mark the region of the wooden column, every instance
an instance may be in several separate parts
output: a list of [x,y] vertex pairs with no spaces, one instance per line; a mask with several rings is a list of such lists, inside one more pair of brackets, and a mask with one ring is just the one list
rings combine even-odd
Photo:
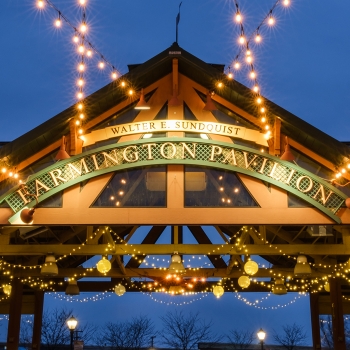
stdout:
[[334,344],[334,350],[344,350],[346,349],[344,329],[343,310],[342,302],[341,285],[339,278],[330,278],[330,294],[332,313],[333,340]]
[[19,346],[19,342],[20,328],[21,318],[22,298],[23,286],[19,279],[15,278],[12,283],[12,289],[10,297],[9,316],[8,328],[7,341],[7,350],[17,350]]
[[32,342],[32,349],[40,350],[41,338],[42,319],[43,313],[44,295],[44,291],[35,291],[34,295],[35,299],[34,321],[33,329]]
[[310,293],[310,303],[311,323],[312,329],[313,349],[317,350],[321,349],[320,327],[319,314],[319,294],[317,293]]

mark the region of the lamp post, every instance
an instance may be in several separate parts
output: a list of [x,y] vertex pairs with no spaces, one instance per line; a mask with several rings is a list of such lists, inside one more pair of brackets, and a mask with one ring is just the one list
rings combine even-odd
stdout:
[[74,350],[73,343],[73,341],[74,331],[77,325],[78,321],[72,315],[67,321],[67,325],[70,331],[70,349],[73,350]]
[[260,341],[261,346],[261,350],[264,350],[263,346],[265,337],[266,337],[266,332],[264,331],[263,330],[261,327],[257,334],[258,338]]

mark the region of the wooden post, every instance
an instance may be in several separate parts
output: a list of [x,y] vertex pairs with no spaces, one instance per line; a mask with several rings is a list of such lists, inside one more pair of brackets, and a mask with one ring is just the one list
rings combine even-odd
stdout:
[[8,329],[7,338],[7,350],[17,350],[19,347],[19,342],[20,328],[21,318],[22,298],[23,286],[19,279],[15,278],[12,283],[12,291],[10,296],[9,315]]
[[339,278],[330,278],[330,294],[332,314],[333,339],[334,345],[334,350],[344,350],[346,349],[344,329],[343,310],[342,301],[341,286]]
[[313,349],[316,350],[322,349],[321,348],[320,327],[319,322],[320,322],[319,317],[319,294],[317,293],[310,293],[310,303],[311,323],[312,329]]
[[35,299],[34,321],[33,329],[32,342],[32,349],[39,350],[40,350],[41,338],[42,319],[43,313],[44,296],[44,292],[42,291],[35,291],[34,295]]

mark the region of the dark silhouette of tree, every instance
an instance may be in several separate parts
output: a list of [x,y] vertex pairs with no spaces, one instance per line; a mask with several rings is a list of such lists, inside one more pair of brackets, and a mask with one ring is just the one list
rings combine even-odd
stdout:
[[170,312],[160,319],[163,321],[163,328],[161,334],[163,344],[172,348],[186,350],[197,348],[197,344],[200,342],[207,342],[214,343],[218,342],[221,338],[214,335],[211,330],[212,322],[207,322],[199,317],[199,313],[186,315],[181,312],[170,313]]
[[296,347],[303,344],[307,337],[306,332],[304,332],[304,330],[303,326],[298,325],[294,323],[295,324],[282,326],[283,332],[282,334],[278,334],[274,331],[273,337],[276,342],[277,343],[282,346],[286,349],[288,350],[292,350]]
[[328,316],[324,318],[320,318],[320,324],[321,342],[322,346],[324,346],[330,349],[334,349],[333,337],[332,318],[328,314]]
[[233,329],[233,330],[228,331],[231,332],[225,336],[229,340],[230,344],[230,347],[234,349],[239,349],[243,350],[249,348],[250,345],[253,341],[255,337],[253,331],[241,331]]
[[138,350],[143,347],[149,346],[151,336],[153,336],[155,332],[153,323],[150,318],[140,315],[140,316],[132,319],[131,321],[114,323],[115,322],[107,322],[99,333],[95,340],[100,347],[107,346],[111,349],[119,350],[123,349]]

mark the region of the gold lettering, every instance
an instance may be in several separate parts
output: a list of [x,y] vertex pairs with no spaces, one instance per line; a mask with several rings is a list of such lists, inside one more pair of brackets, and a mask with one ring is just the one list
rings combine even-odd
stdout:
[[152,143],[148,144],[145,144],[141,147],[146,148],[147,146],[148,152],[148,156],[147,160],[151,160],[153,159],[152,152],[152,146],[154,146],[155,148],[156,144],[157,143]]
[[288,177],[288,178],[285,183],[289,185],[292,178],[295,172],[295,171],[293,168],[291,172]]
[[44,184],[40,181],[36,179],[35,180],[36,194],[37,198],[40,194],[40,192],[43,188],[45,191],[46,192],[50,190],[50,188]]
[[[163,144],[160,149],[161,156],[167,159],[173,159],[176,154],[176,146],[172,143],[168,143],[170,142]],[[171,146],[172,150],[172,153],[169,153],[169,148],[167,148],[167,154],[165,154],[165,147],[167,146]]]
[[182,159],[185,159],[185,149],[189,154],[194,160],[196,157],[196,143],[192,143],[193,147],[193,151],[191,150],[187,144],[182,142],[181,145],[183,146],[182,151]]
[[220,146],[212,145],[211,155],[209,161],[215,162],[216,160],[215,161],[214,157],[222,154],[223,150]]
[[[313,182],[311,178],[307,176],[302,176],[298,178],[296,182],[296,186],[299,191],[303,193],[306,193],[310,191],[313,187]],[[300,188],[301,181],[305,179],[309,180],[309,186],[305,189]]]
[[105,152],[102,152],[102,155],[105,157],[104,162],[106,167],[108,167],[109,166],[107,162],[107,157],[112,163],[117,164],[118,164],[117,153],[116,155],[116,150],[113,150],[115,158],[114,158],[109,154]]
[[255,156],[249,161],[251,162],[248,162],[248,153],[244,151],[243,152],[245,163],[246,169],[250,168],[249,167],[254,161],[257,157],[257,155],[253,155]]
[[[55,184],[55,187],[60,185],[61,184],[57,181],[59,180],[63,182],[63,183],[68,181],[65,178],[61,177],[62,173],[62,171],[60,169],[56,169],[50,172],[49,173],[51,177]],[[56,172],[59,175],[55,175]]]
[[269,175],[267,176],[274,178],[275,180],[279,180],[282,178],[280,177],[276,177],[274,174],[278,165],[280,164],[277,163],[275,161],[272,169]]
[[[26,193],[22,193],[22,189],[24,188],[20,188],[20,189],[15,192],[18,193],[21,198],[22,199],[24,203],[23,205],[24,205],[30,202],[30,200],[28,200],[25,196]],[[25,188],[27,187],[23,187]]]
[[326,198],[325,193],[325,192],[324,188],[322,184],[319,184],[320,186],[316,193],[312,198],[316,200],[317,200],[318,195],[321,194],[321,200],[324,206],[326,203],[330,197],[334,192],[332,191],[331,190]]
[[[86,164],[85,159],[86,158],[82,158],[80,162],[80,168],[78,168],[74,165],[72,163],[68,163],[67,166],[68,166],[72,177],[75,178],[82,175],[82,171],[84,167],[85,174],[90,172]],[[78,176],[74,176],[77,174],[78,174]]]
[[[227,163],[227,162],[232,165],[237,165],[235,154],[235,153],[234,149],[230,149],[232,150],[228,152],[227,153],[223,161],[221,162],[223,163]],[[231,158],[232,160],[234,162],[231,162]]]
[[269,159],[265,158],[264,157],[262,165],[259,171],[258,172],[262,174],[264,174],[264,169],[266,164],[268,160]]
[[98,162],[97,161],[95,153],[94,155],[91,156],[91,157],[93,160],[95,168],[95,170],[99,170]]
[[[123,151],[123,159],[128,162],[135,162],[139,159],[138,152],[134,152],[131,150],[137,150],[137,147],[135,146],[127,146]],[[132,157],[130,158],[127,156],[131,155]]]

